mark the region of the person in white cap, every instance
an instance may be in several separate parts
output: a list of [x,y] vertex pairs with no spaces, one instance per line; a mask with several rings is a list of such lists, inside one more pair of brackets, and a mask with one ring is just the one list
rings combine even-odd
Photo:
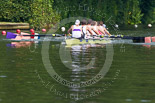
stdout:
[[80,26],[80,22],[81,21],[77,20],[75,21],[75,25],[72,25],[68,31],[68,33],[69,35],[72,30],[72,38],[81,38],[83,33],[82,32],[82,27]]

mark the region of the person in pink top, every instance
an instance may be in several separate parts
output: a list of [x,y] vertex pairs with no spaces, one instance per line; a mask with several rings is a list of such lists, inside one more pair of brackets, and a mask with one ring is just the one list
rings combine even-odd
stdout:
[[101,35],[106,33],[104,31],[101,27],[100,29],[100,25],[99,27],[96,21],[93,21],[92,24],[92,29],[93,35]]
[[101,21],[98,22],[98,26],[100,29],[101,32],[102,30],[103,35],[107,35],[105,34],[112,35],[105,29],[107,28],[103,27],[103,22]]

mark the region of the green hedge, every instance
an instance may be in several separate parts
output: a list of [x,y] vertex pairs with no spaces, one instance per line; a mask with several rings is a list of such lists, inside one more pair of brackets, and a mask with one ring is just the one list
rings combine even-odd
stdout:
[[1,9],[0,10],[0,21],[11,22],[26,22],[30,23],[32,28],[39,29],[45,26],[46,25],[53,24],[59,21],[60,17],[53,9],[53,0],[3,0],[0,5]]

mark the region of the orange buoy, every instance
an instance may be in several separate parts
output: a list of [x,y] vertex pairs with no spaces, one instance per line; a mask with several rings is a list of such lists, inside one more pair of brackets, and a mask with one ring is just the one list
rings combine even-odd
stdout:
[[155,37],[152,37],[152,42],[155,42]]
[[5,36],[6,35],[6,31],[2,31],[2,35]]
[[34,29],[30,29],[30,32],[33,33],[34,33]]
[[16,33],[20,34],[21,32],[19,28],[18,30],[17,28]]
[[145,43],[151,43],[151,37],[145,37]]
[[46,29],[42,29],[42,32],[46,32]]

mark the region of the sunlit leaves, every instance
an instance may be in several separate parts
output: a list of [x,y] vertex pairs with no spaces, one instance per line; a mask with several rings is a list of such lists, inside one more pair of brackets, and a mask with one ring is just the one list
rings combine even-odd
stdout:
[[[46,25],[47,24],[52,24],[53,22],[53,20],[55,20],[54,23],[60,19],[59,15],[57,15],[53,9],[53,0],[3,0],[0,5],[1,9],[0,10],[0,21],[11,22],[27,22],[31,24],[33,28],[39,29]],[[56,18],[58,19],[55,19]]]
[[115,23],[120,24],[138,24],[142,22],[143,23],[155,23],[155,9],[154,0],[81,0],[31,0],[1,0],[0,7],[0,21],[11,22],[29,22],[32,26],[32,27],[37,29],[41,28],[46,25],[50,25],[54,24],[61,19],[67,18],[70,17],[80,16],[90,18],[96,20],[96,21],[101,20],[108,21],[106,20],[112,19]]

